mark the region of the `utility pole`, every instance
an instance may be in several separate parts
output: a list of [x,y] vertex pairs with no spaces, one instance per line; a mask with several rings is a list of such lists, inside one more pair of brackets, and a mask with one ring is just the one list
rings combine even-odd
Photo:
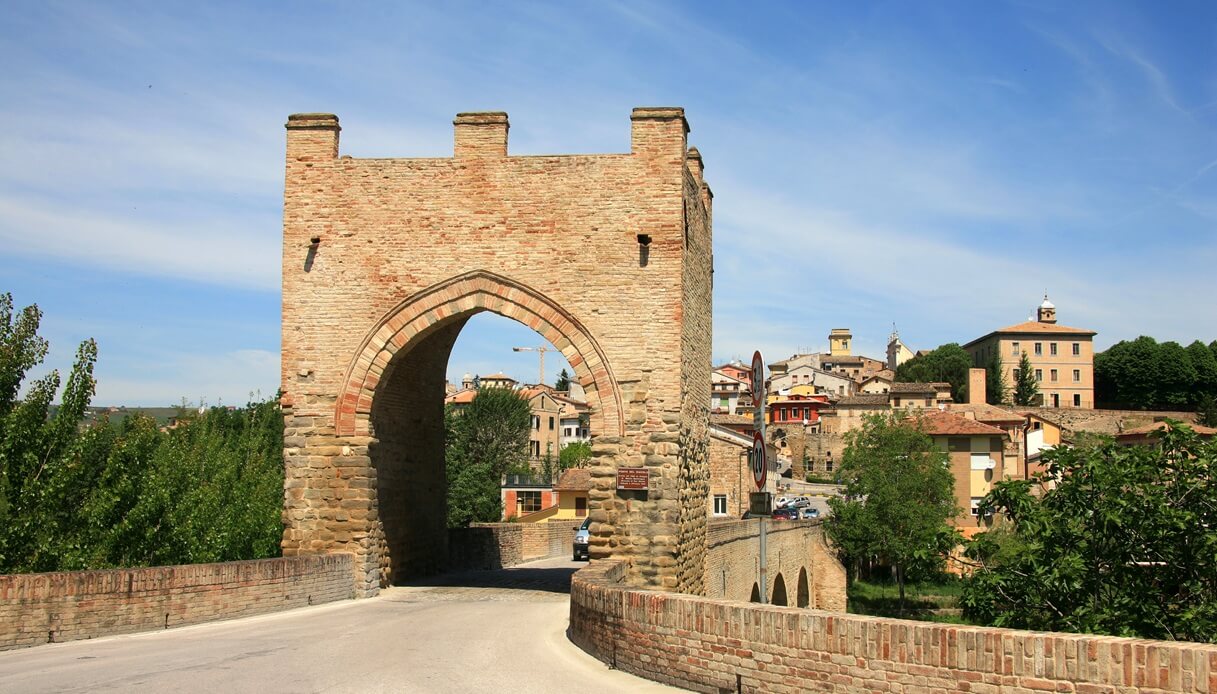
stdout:
[[537,347],[513,347],[513,352],[529,352],[536,351],[539,355],[539,378],[538,385],[545,385],[545,377],[544,356],[547,351],[550,351],[554,348],[542,345]]

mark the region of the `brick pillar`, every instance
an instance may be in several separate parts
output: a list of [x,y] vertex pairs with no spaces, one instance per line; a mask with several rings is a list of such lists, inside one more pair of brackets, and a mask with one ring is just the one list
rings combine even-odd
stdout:
[[454,153],[456,157],[507,157],[507,144],[509,125],[507,112],[469,112],[458,114],[454,121]]
[[987,370],[983,368],[970,368],[969,372],[968,393],[967,398],[969,404],[985,404],[987,396],[986,390],[987,386]]

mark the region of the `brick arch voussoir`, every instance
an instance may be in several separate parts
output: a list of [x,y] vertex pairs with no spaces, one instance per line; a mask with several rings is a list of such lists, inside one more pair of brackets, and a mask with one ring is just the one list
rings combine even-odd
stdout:
[[585,388],[591,407],[591,426],[594,431],[620,436],[624,433],[623,407],[608,361],[596,340],[576,318],[538,292],[515,281],[482,270],[456,277],[415,294],[386,313],[369,332],[350,365],[336,406],[335,429],[338,436],[367,436],[371,434],[370,415],[380,379],[397,352],[407,350],[434,330],[458,317],[482,311],[489,311],[517,321],[533,329],[563,353],[575,371],[574,378]]

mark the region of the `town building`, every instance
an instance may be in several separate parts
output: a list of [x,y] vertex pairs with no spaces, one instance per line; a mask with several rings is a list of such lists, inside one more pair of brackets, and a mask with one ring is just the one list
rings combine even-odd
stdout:
[[559,393],[553,396],[560,406],[560,419],[559,450],[573,443],[590,443],[590,433],[589,429],[590,409],[587,403]]
[[489,376],[475,377],[475,381],[482,387],[493,387],[514,388],[519,384],[516,380],[505,374],[500,372]]
[[807,424],[819,421],[820,417],[819,411],[830,406],[828,397],[822,394],[816,395],[791,394],[767,403],[767,423],[772,424],[779,424],[796,423]]
[[771,399],[799,385],[806,385],[813,386],[816,393],[824,393],[837,397],[841,397],[853,394],[856,384],[854,380],[847,375],[828,372],[812,366],[808,363],[803,363],[788,369],[782,373],[770,377],[767,390]]
[[752,382],[752,374],[751,367],[738,361],[732,361],[715,368],[714,371],[722,373],[724,375],[744,383],[746,386],[745,390],[750,389]]
[[730,375],[719,368],[711,372],[711,388],[710,411],[733,414],[738,412],[740,396],[750,389],[749,383]]
[[552,460],[557,460],[561,446],[561,432],[559,426],[562,410],[561,405],[555,396],[545,388],[527,387],[519,391],[522,396],[528,399],[531,413],[529,444],[530,466],[538,470],[544,458],[549,455]]
[[977,367],[986,367],[994,357],[1000,357],[1007,380],[1011,385],[1016,384],[1021,356],[1026,353],[1036,380],[1044,407],[1094,409],[1093,337],[1098,333],[1091,330],[1064,326],[1057,323],[1056,309],[1046,296],[1037,310],[1036,319],[999,329],[964,345]]
[[889,341],[887,347],[887,359],[886,364],[888,369],[894,372],[900,365],[914,357],[914,353],[900,340],[898,333],[893,326],[893,331],[889,337]]
[[967,538],[983,531],[991,525],[993,518],[982,516],[978,510],[979,503],[992,488],[993,483],[1011,475],[1005,466],[1006,433],[1002,429],[950,411],[931,410],[920,414],[918,420],[921,430],[932,438],[936,446],[947,453],[949,466],[955,479],[956,504],[961,510],[952,522]]
[[888,375],[891,371],[886,371],[872,376],[862,381],[858,386],[857,393],[862,394],[884,394],[889,393],[894,382],[894,378]]

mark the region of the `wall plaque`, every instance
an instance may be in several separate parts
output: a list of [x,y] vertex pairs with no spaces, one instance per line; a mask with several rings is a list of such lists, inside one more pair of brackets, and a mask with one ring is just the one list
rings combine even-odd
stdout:
[[649,485],[649,470],[646,468],[636,468],[624,467],[617,470],[617,483],[616,488],[619,490],[647,490]]

